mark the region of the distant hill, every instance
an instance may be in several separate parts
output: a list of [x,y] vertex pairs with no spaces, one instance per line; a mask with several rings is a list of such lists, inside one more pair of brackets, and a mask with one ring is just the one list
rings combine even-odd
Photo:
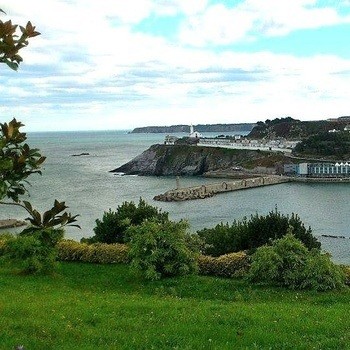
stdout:
[[248,137],[254,139],[269,139],[284,138],[294,140],[301,140],[320,133],[335,129],[336,130],[343,130],[346,125],[349,124],[349,121],[339,119],[330,121],[329,120],[315,121],[301,121],[289,117],[285,118],[271,120],[267,120],[264,122],[258,122],[249,134]]
[[[194,130],[195,130],[201,133],[210,132],[217,132],[221,133],[228,132],[237,132],[237,133],[245,131],[251,131],[256,124],[254,123],[239,123],[237,124],[202,124],[194,125]],[[131,131],[131,133],[188,133],[191,125],[173,125],[171,126],[156,126],[138,127]]]

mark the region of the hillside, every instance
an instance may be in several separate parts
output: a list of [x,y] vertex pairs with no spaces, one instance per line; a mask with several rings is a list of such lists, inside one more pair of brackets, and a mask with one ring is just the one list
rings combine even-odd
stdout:
[[334,133],[324,132],[314,135],[313,135],[299,143],[295,148],[293,153],[300,156],[317,157],[323,157],[328,159],[343,160],[349,160],[350,156],[350,132],[340,132]]
[[15,344],[23,344],[23,349],[48,350],[84,350],[176,349],[313,349],[348,349],[350,339],[347,319],[350,311],[350,291],[319,293],[315,292],[291,291],[281,288],[252,285],[240,279],[191,276],[168,278],[150,283],[134,277],[127,265],[111,264],[61,263],[59,274],[52,276],[25,276],[8,270],[2,265],[0,269],[0,299],[1,311],[0,324],[1,330],[0,349],[20,349]]
[[252,169],[256,166],[262,166],[266,167],[275,166],[278,162],[283,163],[285,157],[281,154],[273,152],[265,152],[254,150],[243,150],[182,145],[175,145],[171,146],[158,144],[152,146],[141,154],[129,162],[116,169],[112,170],[112,172],[143,175],[201,175],[209,171],[222,170],[229,169],[233,167],[239,167]]
[[[240,123],[238,124],[202,124],[194,125],[194,129],[200,133],[207,132],[237,132],[237,133],[245,131],[246,132],[251,130],[257,124],[253,123]],[[131,131],[131,133],[188,133],[190,129],[190,125],[174,125],[170,126],[156,126],[138,127]]]
[[287,118],[275,119],[271,121],[259,122],[257,124],[248,135],[249,138],[256,139],[270,139],[283,138],[293,140],[301,140],[321,132],[327,132],[334,129],[339,130],[343,130],[348,123],[348,122],[339,120],[337,121],[329,121],[325,120],[319,121],[302,121],[293,119],[289,117]]

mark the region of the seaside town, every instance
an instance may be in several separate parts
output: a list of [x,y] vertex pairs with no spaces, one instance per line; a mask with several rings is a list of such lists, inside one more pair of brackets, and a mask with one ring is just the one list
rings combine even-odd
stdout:
[[[275,139],[251,139],[239,134],[227,136],[223,135],[215,137],[205,137],[195,129],[191,123],[188,138],[193,141],[190,143],[197,146],[212,147],[231,149],[240,149],[276,152],[282,152],[283,154],[291,156],[292,151],[301,140],[288,140],[283,138]],[[350,161],[345,161],[333,162],[318,160],[316,163],[315,161],[284,164],[283,170],[278,173],[285,175],[320,179],[330,180],[334,178],[334,181],[350,178]],[[166,135],[164,145],[175,145],[179,138],[175,136]],[[343,130],[337,129],[332,129],[328,130],[329,133],[350,132],[350,124],[347,124]],[[336,119],[329,119],[329,121],[350,121],[350,117],[341,117]],[[271,174],[271,170],[266,169],[266,172]]]

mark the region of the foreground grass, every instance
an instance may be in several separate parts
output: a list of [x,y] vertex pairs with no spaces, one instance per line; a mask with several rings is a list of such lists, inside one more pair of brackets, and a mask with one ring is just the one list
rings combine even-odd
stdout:
[[12,270],[0,267],[0,349],[12,349],[17,344],[23,344],[27,350],[54,349],[232,349],[350,349],[350,291],[322,293],[288,291],[284,289],[253,286],[242,281],[195,276],[169,279],[155,282],[147,282],[136,279],[130,274],[127,265],[99,265],[72,263],[63,263],[58,274],[54,276],[23,276],[14,274]]

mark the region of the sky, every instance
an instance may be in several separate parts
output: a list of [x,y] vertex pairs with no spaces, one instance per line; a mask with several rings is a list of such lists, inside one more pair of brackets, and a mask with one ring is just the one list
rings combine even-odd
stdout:
[[25,123],[27,131],[131,129],[135,127],[159,125],[227,123],[250,123],[289,116],[302,120],[318,120],[350,115],[350,0],[126,0],[2,0],[0,6],[6,13],[0,19],[23,25],[30,20],[42,35],[31,39],[28,47],[22,50],[24,60],[17,73],[0,66],[0,122],[6,122],[15,117]]

